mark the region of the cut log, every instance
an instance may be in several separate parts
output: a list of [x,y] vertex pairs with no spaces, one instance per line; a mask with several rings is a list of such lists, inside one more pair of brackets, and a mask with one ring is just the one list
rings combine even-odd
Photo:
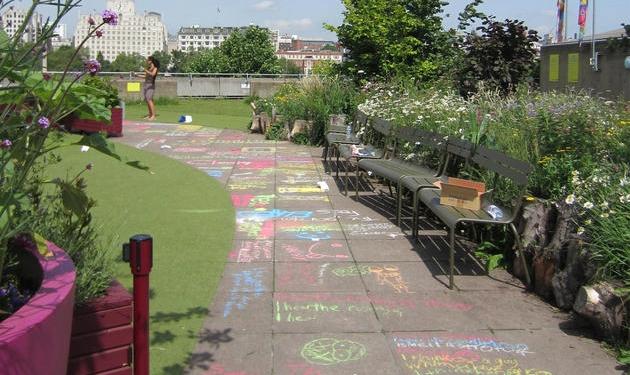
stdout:
[[622,299],[614,293],[614,287],[607,283],[599,283],[591,286],[582,286],[579,290],[573,308],[576,312],[590,321],[597,334],[603,339],[613,342],[618,342],[623,336],[624,309],[624,304]]

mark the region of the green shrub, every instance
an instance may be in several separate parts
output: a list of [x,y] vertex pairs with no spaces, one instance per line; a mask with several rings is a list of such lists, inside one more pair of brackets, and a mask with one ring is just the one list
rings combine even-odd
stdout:
[[112,108],[120,105],[119,92],[117,88],[111,82],[108,78],[96,76],[85,76],[81,81],[82,84],[91,88],[95,89],[96,95],[99,97],[103,97],[106,101],[106,107]]
[[277,111],[290,123],[298,119],[313,121],[313,125],[308,143],[318,145],[323,143],[329,115],[342,113],[352,117],[359,100],[359,94],[353,83],[340,77],[307,77],[296,83],[289,83],[282,86],[274,96],[273,103]]

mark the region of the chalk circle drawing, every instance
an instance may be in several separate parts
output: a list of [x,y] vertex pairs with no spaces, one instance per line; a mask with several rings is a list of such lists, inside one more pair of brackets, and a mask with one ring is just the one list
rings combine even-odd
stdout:
[[301,355],[308,363],[327,366],[332,365],[337,365],[362,359],[366,355],[367,351],[364,345],[353,341],[333,338],[322,338],[311,341],[305,344],[301,351]]

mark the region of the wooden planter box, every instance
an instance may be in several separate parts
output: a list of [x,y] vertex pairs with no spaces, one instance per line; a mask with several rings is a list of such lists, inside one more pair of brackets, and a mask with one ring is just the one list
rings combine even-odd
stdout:
[[88,133],[102,132],[106,132],[108,136],[118,137],[123,135],[122,125],[123,123],[123,108],[116,107],[111,109],[111,124],[94,120],[86,120],[78,118],[74,118],[70,119],[69,124],[70,131],[76,132],[80,131]]
[[68,375],[98,374],[105,372],[109,375],[113,374],[117,375],[132,374],[132,345],[133,341],[132,310],[132,296],[117,282],[113,282],[105,296],[96,299],[86,304],[75,308],[72,330],[68,369]]

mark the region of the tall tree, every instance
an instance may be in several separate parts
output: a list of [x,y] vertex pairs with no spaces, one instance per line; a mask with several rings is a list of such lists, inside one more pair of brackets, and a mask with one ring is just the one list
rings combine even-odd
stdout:
[[189,55],[183,66],[183,72],[188,73],[219,73],[226,72],[228,64],[226,56],[217,48],[212,49],[203,49],[197,52],[194,52]]
[[172,50],[170,58],[170,64],[167,71],[174,73],[179,73],[183,72],[189,58],[191,58],[191,53],[183,51],[177,50]]
[[227,64],[227,72],[234,73],[279,73],[280,71],[275,54],[275,49],[270,37],[269,30],[255,26],[251,26],[243,30],[240,30],[231,34],[221,45],[219,49],[225,56]]
[[172,55],[167,51],[156,51],[151,55],[156,59],[157,59],[160,64],[160,71],[162,72],[169,71],[169,67],[171,66],[171,57]]
[[136,72],[142,70],[146,59],[144,57],[137,53],[128,54],[123,52],[117,56],[115,60],[111,63],[111,71],[118,72]]
[[461,94],[466,96],[477,91],[479,83],[483,81],[485,86],[491,89],[497,89],[504,93],[510,92],[520,84],[529,80],[536,68],[538,57],[535,44],[539,39],[536,31],[528,29],[522,21],[512,20],[497,21],[492,17],[483,17],[482,24],[476,30],[467,34],[462,45],[464,52],[457,75],[458,84]]
[[453,52],[453,32],[443,30],[441,14],[444,3],[442,0],[342,0],[346,8],[343,25],[337,27],[326,25],[328,29],[336,32],[342,45],[349,50],[348,59],[344,66],[352,74],[362,71],[369,76],[383,76],[404,75],[411,76],[424,80],[429,80],[448,70]]
[[107,72],[111,71],[111,62],[110,62],[104,58],[104,56],[100,50],[97,54],[96,60],[101,64],[101,70]]

